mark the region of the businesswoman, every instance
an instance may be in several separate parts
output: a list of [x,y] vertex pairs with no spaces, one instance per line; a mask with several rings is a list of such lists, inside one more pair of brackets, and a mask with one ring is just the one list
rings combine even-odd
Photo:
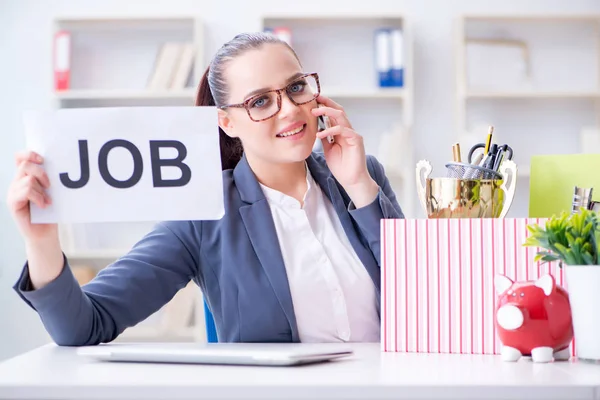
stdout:
[[[225,214],[219,221],[163,221],[136,243],[129,252],[103,270],[89,283],[80,288],[60,247],[57,226],[29,223],[29,202],[44,207],[51,202],[45,191],[50,182],[43,169],[43,160],[35,153],[27,152],[17,155],[18,172],[9,190],[8,204],[26,242],[27,261],[14,289],[39,315],[51,337],[58,345],[89,345],[112,341],[126,328],[135,325],[159,309],[193,279],[202,290],[215,319],[219,342],[322,342],[379,340],[380,251],[380,219],[404,217],[379,161],[365,154],[362,136],[354,131],[342,107],[320,94],[318,75],[304,70],[293,49],[270,34],[240,34],[220,48],[200,82],[196,106],[217,106],[224,188]],[[334,126],[318,133],[317,116],[328,115]],[[322,140],[323,152],[312,152],[316,137]],[[324,139],[333,135],[334,144]]]

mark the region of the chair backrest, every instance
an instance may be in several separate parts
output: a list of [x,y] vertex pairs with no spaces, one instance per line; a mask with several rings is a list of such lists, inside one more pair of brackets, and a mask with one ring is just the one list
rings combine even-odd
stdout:
[[207,338],[208,343],[214,343],[218,342],[217,334],[213,316],[205,300],[204,303],[204,311],[206,328]]
[[600,154],[567,154],[563,155],[545,155],[533,156],[531,160],[529,218],[548,218],[559,214],[563,211],[570,212],[573,198],[573,191],[575,186],[586,188],[593,188],[592,199],[596,201],[600,198]]

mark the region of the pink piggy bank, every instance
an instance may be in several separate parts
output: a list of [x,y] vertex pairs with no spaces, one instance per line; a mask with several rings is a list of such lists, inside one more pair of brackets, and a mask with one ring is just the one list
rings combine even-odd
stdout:
[[503,346],[501,353],[503,361],[517,361],[523,356],[530,356],[534,362],[550,362],[554,360],[568,360],[570,356],[569,346],[573,337],[572,317],[568,294],[563,288],[557,285],[553,276],[548,273],[535,281],[514,282],[509,278],[503,275],[496,275],[494,282],[495,289],[499,296],[496,311],[496,326],[498,335]]

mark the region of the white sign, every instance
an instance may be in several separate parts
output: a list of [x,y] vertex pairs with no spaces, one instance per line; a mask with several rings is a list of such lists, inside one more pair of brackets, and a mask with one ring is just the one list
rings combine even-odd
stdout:
[[44,209],[31,204],[31,223],[61,223],[220,219],[224,213],[222,176],[216,107],[124,107],[119,108],[100,108],[66,109],[26,114],[24,118],[27,146],[44,157],[43,167],[49,176],[50,187],[47,192],[52,199],[52,204]]

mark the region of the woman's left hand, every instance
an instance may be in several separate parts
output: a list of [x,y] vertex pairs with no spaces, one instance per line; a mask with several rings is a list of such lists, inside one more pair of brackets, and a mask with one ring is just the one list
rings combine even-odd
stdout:
[[[325,159],[331,172],[344,188],[357,208],[370,204],[376,198],[379,188],[377,184],[371,177],[366,166],[366,157],[363,137],[354,131],[342,107],[331,99],[321,95],[316,99],[322,106],[312,110],[313,115],[318,116],[324,115],[328,116],[332,127],[317,133],[317,137],[321,139],[323,146]],[[334,136],[334,143],[328,143],[326,136]]]

